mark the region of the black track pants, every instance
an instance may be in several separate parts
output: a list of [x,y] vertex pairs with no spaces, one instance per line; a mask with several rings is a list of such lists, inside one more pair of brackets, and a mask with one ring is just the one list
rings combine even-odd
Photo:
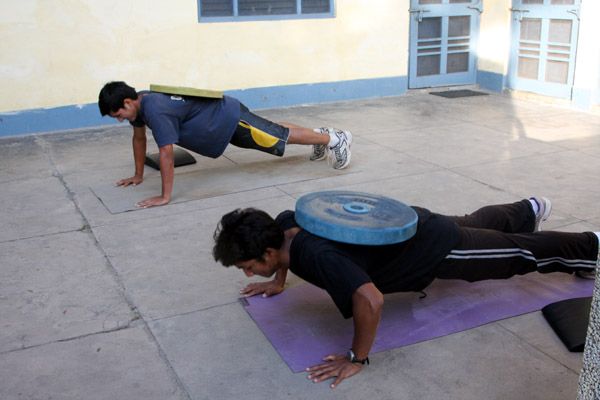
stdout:
[[452,217],[460,227],[460,239],[458,244],[446,257],[439,266],[436,277],[443,279],[460,279],[470,281],[490,279],[505,279],[515,275],[521,275],[536,271],[544,273],[557,271],[571,273],[580,270],[588,270],[595,267],[598,254],[598,238],[593,232],[573,233],[550,231],[532,232],[535,224],[535,218],[532,207],[527,199],[516,203],[484,207],[471,214],[460,217]]

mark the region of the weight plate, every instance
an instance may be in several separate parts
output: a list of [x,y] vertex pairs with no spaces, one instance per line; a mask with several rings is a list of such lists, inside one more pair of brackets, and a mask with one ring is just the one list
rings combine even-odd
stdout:
[[150,91],[177,95],[196,97],[217,98],[223,98],[223,92],[219,91],[205,89],[201,89],[185,87],[172,86],[152,84],[149,86]]
[[323,191],[308,194],[301,197],[296,201],[295,214],[296,222],[304,229],[313,234],[338,242],[367,245],[383,245],[397,243],[408,240],[416,233],[418,217],[415,211],[407,205],[399,201],[379,195],[349,191]]

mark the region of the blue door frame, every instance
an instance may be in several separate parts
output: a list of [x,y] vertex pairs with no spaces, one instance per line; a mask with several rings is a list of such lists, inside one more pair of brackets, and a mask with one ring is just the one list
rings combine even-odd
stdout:
[[512,15],[512,27],[511,50],[508,79],[508,88],[527,91],[554,97],[570,99],[572,95],[572,91],[576,57],[579,22],[579,14],[580,0],[513,0]]
[[409,72],[409,88],[417,88],[452,85],[471,84],[476,83],[476,51],[479,33],[479,24],[480,14],[483,10],[480,0],[411,0],[410,39]]

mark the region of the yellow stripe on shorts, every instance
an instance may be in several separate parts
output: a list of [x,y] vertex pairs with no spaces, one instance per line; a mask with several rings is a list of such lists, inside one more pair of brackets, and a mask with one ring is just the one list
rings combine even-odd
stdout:
[[245,128],[250,130],[250,133],[255,143],[263,147],[268,148],[275,146],[278,142],[279,138],[273,136],[265,132],[250,125],[244,121],[239,121],[239,125]]

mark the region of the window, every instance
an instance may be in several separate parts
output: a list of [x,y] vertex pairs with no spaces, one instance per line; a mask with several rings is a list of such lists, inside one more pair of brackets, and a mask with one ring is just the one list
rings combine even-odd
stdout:
[[198,0],[198,8],[199,20],[202,22],[225,21],[250,20],[280,19],[295,18],[312,18],[333,17],[333,4],[334,0]]

